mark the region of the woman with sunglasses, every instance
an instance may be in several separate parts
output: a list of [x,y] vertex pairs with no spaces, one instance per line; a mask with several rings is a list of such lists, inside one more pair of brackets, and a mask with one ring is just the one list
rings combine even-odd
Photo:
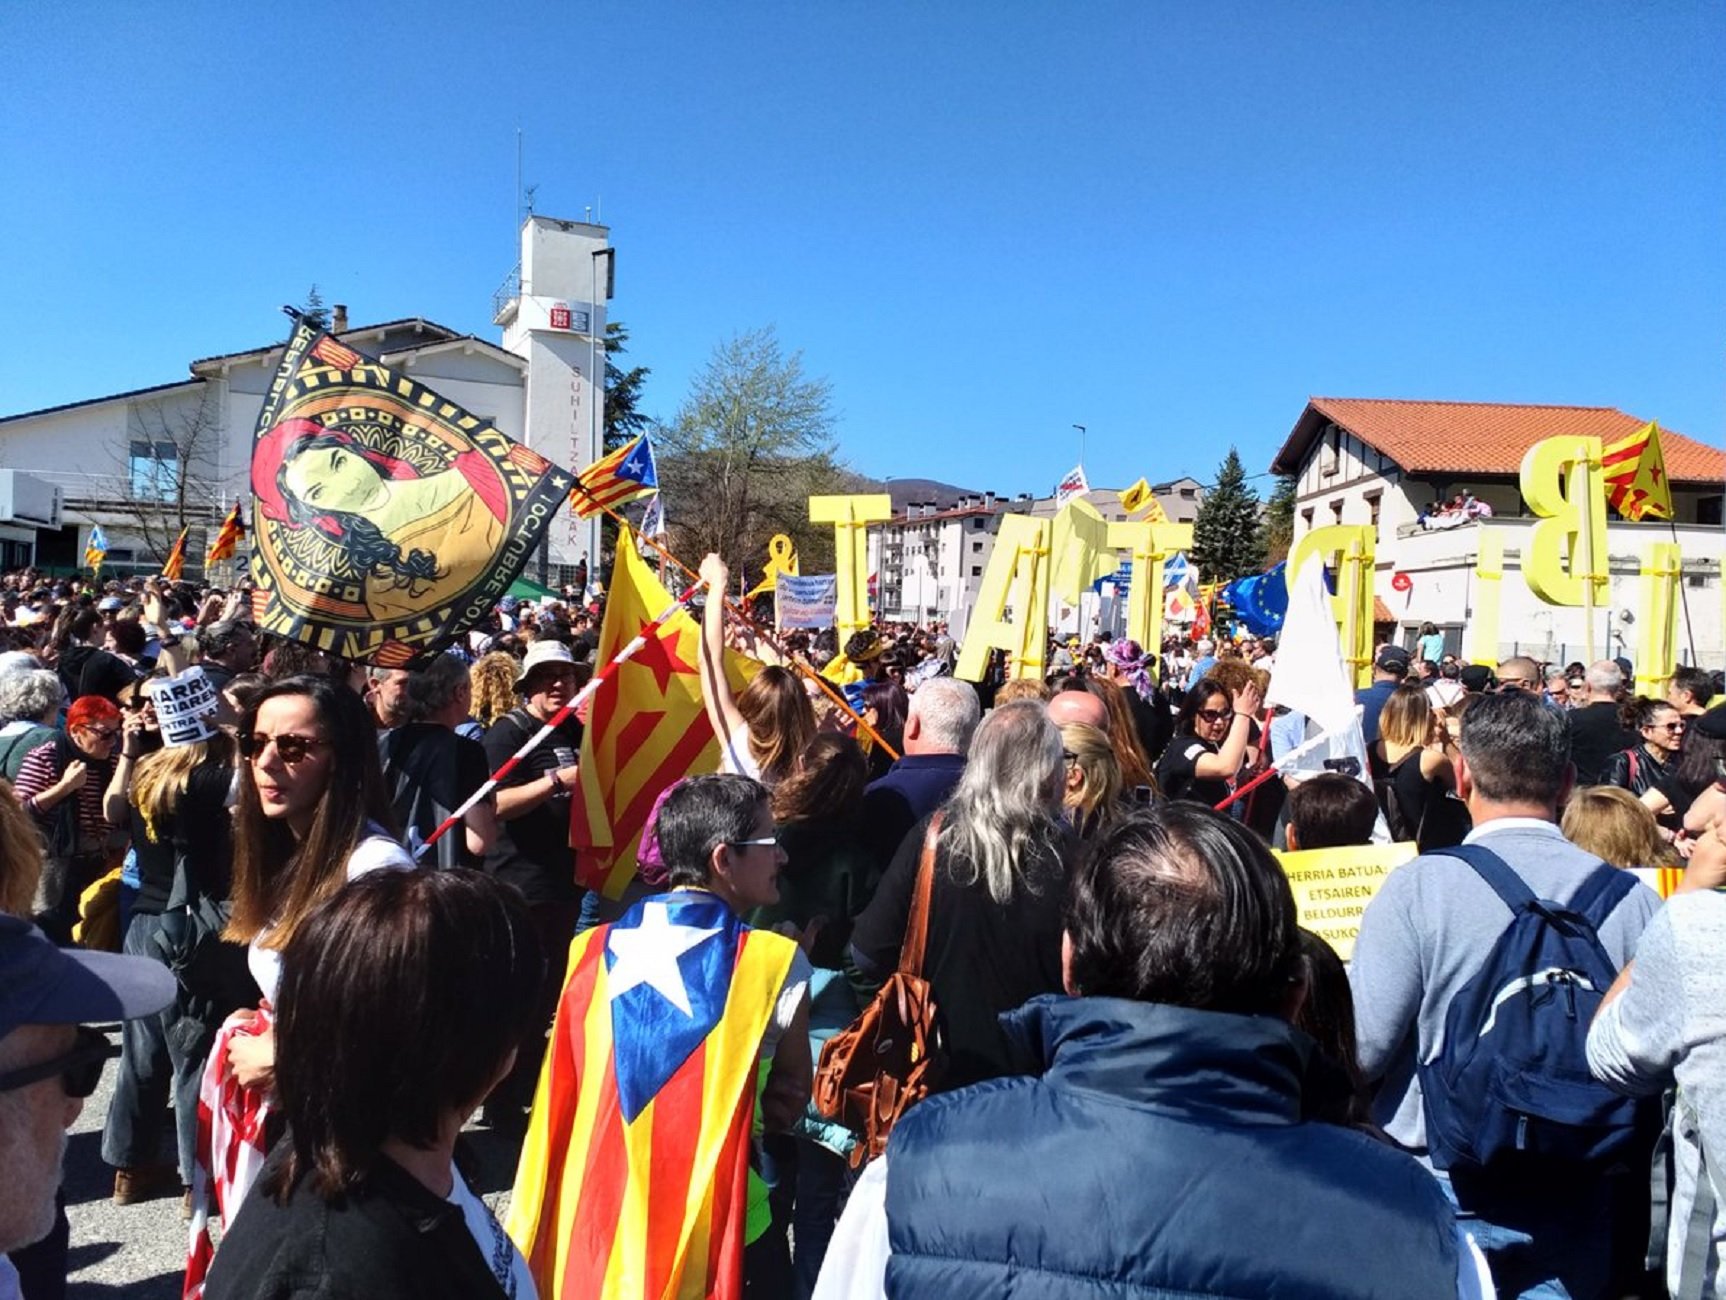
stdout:
[[1620,724],[1640,738],[1640,743],[1611,755],[1601,769],[1599,784],[1622,788],[1641,798],[1653,791],[1660,795],[1658,801],[1662,811],[1673,802],[1670,792],[1676,776],[1687,723],[1678,710],[1664,699],[1637,696],[1620,711]]
[[[110,784],[115,774],[122,722],[118,707],[101,696],[82,696],[69,707],[64,730],[27,754],[18,772],[14,790],[43,835],[46,852],[34,907],[38,924],[56,943],[69,943],[81,893],[105,868],[110,837],[110,820],[105,814]],[[114,808],[116,823],[124,820],[124,785]]]
[[1229,798],[1234,780],[1246,760],[1255,732],[1254,718],[1263,697],[1255,679],[1245,679],[1231,694],[1217,678],[1207,676],[1190,688],[1176,721],[1176,734],[1159,762],[1156,773],[1157,783],[1166,798],[1188,800],[1214,807]]

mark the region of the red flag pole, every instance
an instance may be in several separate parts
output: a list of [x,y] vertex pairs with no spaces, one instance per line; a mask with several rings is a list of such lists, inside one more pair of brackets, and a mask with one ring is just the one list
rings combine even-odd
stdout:
[[590,680],[573,698],[560,708],[466,800],[437,826],[416,852],[416,858],[421,856],[505,779],[521,761],[549,736],[567,717],[589,699],[606,681],[615,676],[618,668],[642,649],[665,621],[672,617],[701,586],[698,580],[677,596],[671,605],[647,624],[606,664]]

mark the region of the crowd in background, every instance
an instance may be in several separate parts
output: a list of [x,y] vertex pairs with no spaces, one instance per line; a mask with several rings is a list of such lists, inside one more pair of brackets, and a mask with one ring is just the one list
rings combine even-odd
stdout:
[[[103,1145],[119,1204],[176,1194],[198,1215],[200,1095],[255,1119],[255,1185],[206,1270],[209,1296],[532,1294],[541,1262],[512,1243],[462,1178],[457,1134],[470,1121],[525,1135],[574,936],[700,897],[788,948],[762,1016],[749,1212],[735,1242],[747,1294],[769,1296],[1068,1294],[1655,1296],[1719,1275],[1726,1220],[1706,1194],[1726,1162],[1726,716],[1718,673],[1682,668],[1657,698],[1632,696],[1628,664],[1460,663],[1429,624],[1411,647],[1380,645],[1359,701],[1367,767],[1254,781],[1303,740],[1299,720],[1266,705],[1275,640],[1049,638],[1044,679],[1017,678],[998,652],[978,684],[954,677],[959,648],[943,623],[767,638],[705,604],[700,670],[721,770],[661,792],[635,878],[619,900],[580,889],[568,845],[584,723],[565,717],[458,827],[425,847],[445,819],[570,701],[596,670],[600,600],[506,601],[458,647],[415,669],[371,669],[258,633],[245,594],[142,579],[101,583],[20,573],[0,579],[0,911],[33,921],[55,945],[113,949],[174,971],[172,997],[142,1014],[128,1002]],[[1577,1085],[1634,1097],[1627,1135],[1582,1158],[1454,1165],[1431,1121],[1447,1024],[1513,919],[1501,870],[1539,897],[1584,911],[1605,963]],[[920,963],[945,1029],[945,1074],[858,1177],[848,1135],[822,1128],[809,1105],[814,1056],[894,975],[921,914]],[[1390,875],[1362,919],[1351,967],[1305,930],[1272,851],[1354,846],[1413,840],[1422,854]],[[28,1204],[34,1236],[0,1213],[0,1236],[32,1300],[65,1281],[67,1221]],[[156,692],[192,669],[213,688],[193,740],[168,741]],[[75,1021],[35,1018],[0,994],[0,1108],[27,1028]],[[740,691],[721,669],[728,647],[766,664]],[[1688,864],[1669,903],[1644,883]],[[723,592],[730,574],[710,555],[701,575]]]

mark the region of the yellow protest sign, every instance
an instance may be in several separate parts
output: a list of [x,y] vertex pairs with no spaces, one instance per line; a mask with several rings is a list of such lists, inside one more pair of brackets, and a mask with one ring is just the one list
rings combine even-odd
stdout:
[[1344,961],[1350,960],[1364,910],[1392,870],[1419,855],[1413,842],[1342,847],[1279,853],[1275,855],[1289,879],[1302,926],[1325,939]]
[[836,626],[840,646],[854,632],[868,626],[871,621],[868,596],[867,550],[865,536],[867,523],[887,521],[893,515],[891,497],[886,493],[809,497],[810,521],[817,523],[832,523],[835,528],[835,566],[837,578]]
[[1682,560],[1680,546],[1671,542],[1653,543],[1641,566],[1642,592],[1643,596],[1639,652],[1636,658],[1635,689],[1638,695],[1660,698],[1665,696],[1666,682],[1676,666],[1677,638],[1677,613]]
[[782,573],[796,577],[800,573],[798,557],[791,538],[783,533],[771,537],[768,547],[769,559],[763,570],[763,580],[746,594],[751,597],[776,590],[778,574]]
[[[1003,515],[955,671],[956,677],[975,682],[981,681],[992,649],[1000,648],[1009,652],[1014,677],[1042,678],[1046,654],[1051,520],[1019,514]],[[1006,617],[1010,605],[1013,618]]]
[[1376,528],[1369,525],[1332,525],[1310,530],[1292,550],[1286,569],[1290,590],[1303,563],[1314,557],[1332,563],[1337,574],[1336,591],[1331,601],[1349,674],[1357,688],[1371,684]]

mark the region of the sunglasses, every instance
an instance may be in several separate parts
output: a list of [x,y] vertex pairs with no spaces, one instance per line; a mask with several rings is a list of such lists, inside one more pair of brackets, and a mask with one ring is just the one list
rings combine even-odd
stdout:
[[32,1066],[0,1074],[0,1092],[14,1091],[57,1075],[61,1075],[62,1086],[68,1099],[84,1099],[92,1095],[98,1085],[106,1060],[119,1055],[120,1049],[98,1030],[80,1025],[73,1047],[63,1054]]
[[109,727],[93,725],[87,725],[80,729],[89,734],[104,739],[111,739],[118,735],[121,729],[117,727]]
[[1228,709],[1199,709],[1195,715],[1198,719],[1208,723],[1214,723],[1230,716],[1233,711]]
[[1686,725],[1683,721],[1676,721],[1659,724],[1649,724],[1650,729],[1664,731],[1671,733],[1684,732]]
[[284,763],[291,766],[304,761],[312,749],[327,746],[332,742],[318,738],[289,733],[272,736],[265,733],[257,732],[238,737],[241,756],[251,761],[260,760],[266,747],[274,742],[278,757]]
[[777,846],[780,841],[777,832],[772,835],[761,837],[732,841],[728,842],[732,847],[767,846]]

